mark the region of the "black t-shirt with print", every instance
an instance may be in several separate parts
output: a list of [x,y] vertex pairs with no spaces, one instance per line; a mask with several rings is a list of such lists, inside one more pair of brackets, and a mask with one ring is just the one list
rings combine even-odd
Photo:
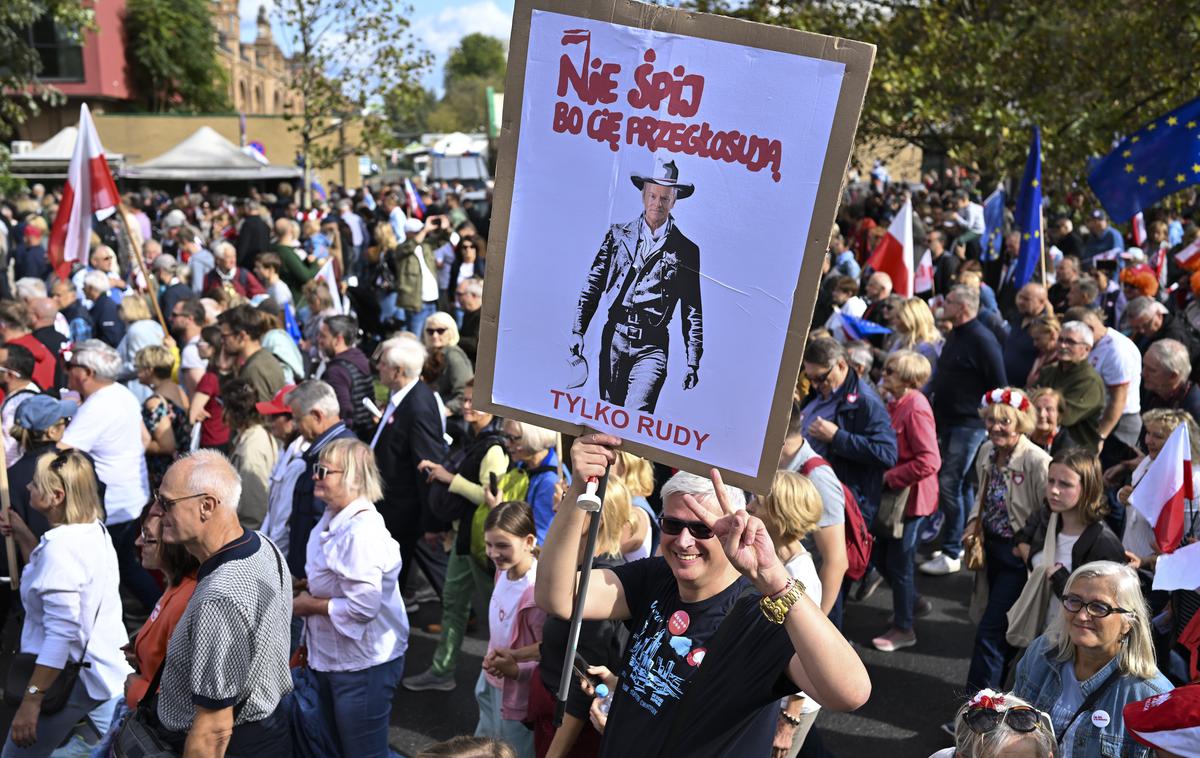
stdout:
[[[794,650],[784,627],[767,621],[756,604],[759,596],[743,577],[713,597],[699,603],[685,603],[679,598],[677,582],[665,560],[659,556],[612,568],[622,585],[632,616],[628,623],[632,636],[610,712],[600,756],[616,757],[670,755],[705,756],[769,756],[779,699],[798,690],[785,673]],[[689,723],[680,729],[674,745],[664,746],[682,697],[689,694],[689,682],[701,664],[720,668],[708,674],[697,704],[690,707]],[[724,644],[709,657],[705,648],[725,616],[746,588],[734,612],[733,627],[724,634]]]

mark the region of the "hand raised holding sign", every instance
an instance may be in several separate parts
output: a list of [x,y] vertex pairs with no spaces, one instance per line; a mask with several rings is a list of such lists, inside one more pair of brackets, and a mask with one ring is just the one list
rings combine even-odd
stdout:
[[749,579],[763,595],[774,595],[784,589],[789,579],[776,554],[774,546],[763,522],[742,509],[735,510],[728,500],[720,473],[714,468],[710,473],[719,507],[719,513],[690,495],[683,495],[683,501],[696,518],[710,528],[720,541],[725,554],[734,568]]

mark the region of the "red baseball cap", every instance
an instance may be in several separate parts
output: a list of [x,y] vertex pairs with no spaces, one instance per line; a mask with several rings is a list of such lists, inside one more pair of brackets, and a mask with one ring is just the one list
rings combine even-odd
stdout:
[[264,416],[268,416],[286,414],[292,414],[292,409],[285,402],[285,396],[297,387],[293,383],[282,387],[269,402],[257,402],[255,406],[258,413]]
[[1123,710],[1124,725],[1131,735],[1141,744],[1182,756],[1193,756],[1200,753],[1200,685],[1189,685],[1139,701],[1127,704]]

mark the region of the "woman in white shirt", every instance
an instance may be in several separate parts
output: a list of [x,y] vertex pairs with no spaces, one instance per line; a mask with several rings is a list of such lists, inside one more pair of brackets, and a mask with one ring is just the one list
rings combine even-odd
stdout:
[[358,758],[386,758],[389,753],[387,738],[393,693],[402,674],[410,627],[397,582],[401,564],[399,545],[390,535],[373,503],[382,498],[381,479],[370,447],[357,439],[340,439],[323,448],[313,476],[315,496],[326,502],[326,510],[310,535],[306,554],[307,589],[294,597],[294,614],[304,618],[309,664],[318,682],[318,699],[326,730],[340,747],[342,755]]
[[[37,654],[37,661],[3,748],[3,757],[50,756],[80,719],[87,716],[100,734],[107,733],[117,698],[122,693],[125,680],[132,671],[121,649],[128,640],[123,623],[116,552],[101,519],[102,511],[94,468],[86,455],[73,449],[41,455],[29,487],[31,507],[46,516],[51,528],[38,540],[16,513],[0,514],[0,533],[13,536],[27,565],[21,578],[20,591],[26,614],[21,637],[21,653]],[[45,692],[55,683],[68,661],[83,662],[64,709],[50,715],[41,712]]]

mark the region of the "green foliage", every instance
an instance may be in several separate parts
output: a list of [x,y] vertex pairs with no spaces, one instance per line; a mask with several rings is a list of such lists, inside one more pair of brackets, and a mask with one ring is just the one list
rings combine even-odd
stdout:
[[[407,35],[411,10],[396,0],[279,0],[273,17],[282,32],[281,46],[291,59],[294,86],[301,102],[287,117],[290,130],[300,136],[307,169],[329,169],[350,154],[369,154],[396,142],[386,118],[392,104],[420,101],[419,75],[429,64],[429,57]],[[321,139],[335,133],[340,134],[337,140]]]
[[62,104],[64,98],[58,90],[37,80],[43,66],[37,53],[28,43],[28,28],[46,14],[53,18],[63,34],[78,39],[94,24],[94,12],[89,8],[83,8],[81,0],[0,0],[0,94],[0,141],[7,141],[16,136],[18,127],[28,119],[40,112],[41,106]]
[[1085,176],[1088,157],[1109,151],[1115,136],[1132,132],[1143,123],[1195,97],[1200,88],[1200,15],[1194,2],[1167,3],[1078,0],[866,0],[850,3],[839,0],[753,0],[735,9],[720,0],[696,0],[697,9],[875,43],[878,49],[858,138],[896,138],[964,163],[976,164],[991,177],[1020,175],[1029,143],[1029,126],[1042,126],[1045,182],[1063,189]]
[[391,129],[401,143],[411,139],[429,130],[428,124],[430,115],[438,103],[433,91],[418,87],[401,87],[384,95],[384,114]]
[[448,92],[457,80],[472,77],[476,77],[484,79],[494,86],[502,86],[506,70],[507,57],[503,42],[496,38],[480,33],[472,33],[461,38],[458,46],[451,51],[444,68],[445,86]]
[[128,0],[125,18],[127,48],[134,88],[145,107],[155,112],[180,111],[207,112],[228,110],[231,106],[227,96],[228,74],[218,61],[214,43],[215,34],[208,0]]

